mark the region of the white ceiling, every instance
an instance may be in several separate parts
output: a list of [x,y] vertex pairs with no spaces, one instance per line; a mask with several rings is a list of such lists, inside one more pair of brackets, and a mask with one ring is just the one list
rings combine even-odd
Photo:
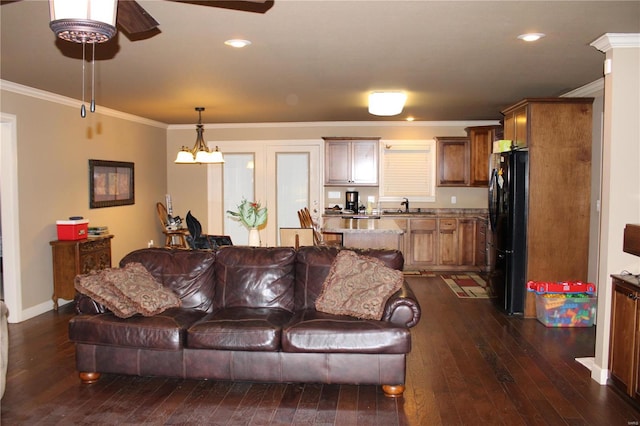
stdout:
[[[640,1],[389,1],[355,0],[345,1],[275,0],[271,9],[261,14],[159,0],[138,2],[160,23],[159,34],[133,41],[120,31],[113,40],[97,46],[96,95],[97,105],[170,124],[189,124],[198,120],[194,107],[204,105],[203,122],[212,123],[400,120],[412,115],[417,120],[486,120],[502,118],[499,110],[523,98],[556,96],[601,78],[604,54],[589,44],[606,33],[640,33]],[[1,55],[0,78],[77,99],[81,98],[82,46],[56,39],[49,27],[48,4],[43,0],[24,0],[0,5]],[[402,115],[386,119],[367,114],[368,91],[398,89],[408,92],[408,102]],[[228,38],[247,38],[254,44],[238,51],[222,44]],[[524,32],[543,32],[547,36],[533,45],[516,39]]]

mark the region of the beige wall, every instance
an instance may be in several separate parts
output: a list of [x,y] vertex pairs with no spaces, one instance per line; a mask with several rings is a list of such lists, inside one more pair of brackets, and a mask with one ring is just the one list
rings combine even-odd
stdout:
[[[314,140],[321,141],[323,136],[370,136],[385,139],[432,139],[437,136],[466,136],[465,127],[476,125],[485,125],[498,124],[494,121],[470,122],[426,122],[338,123],[277,123],[230,125],[205,125],[204,138],[211,148],[215,146],[215,141],[248,141],[299,140],[303,141]],[[168,190],[172,196],[174,209],[182,215],[189,210],[198,218],[208,233],[221,233],[222,229],[211,229],[207,221],[207,168],[215,166],[174,164],[175,156],[181,146],[193,147],[196,137],[195,126],[169,126],[167,141],[168,150],[167,161]],[[438,207],[485,208],[487,204],[486,188],[437,188],[436,203],[414,203],[411,207]],[[457,203],[453,206],[450,201],[453,194],[457,197]],[[376,189],[368,188],[362,191],[363,196]]]
[[640,258],[623,252],[623,233],[626,223],[640,223],[640,170],[637,166],[640,162],[640,127],[638,120],[640,113],[640,35],[620,35],[623,39],[627,38],[636,40],[632,43],[619,43],[617,34],[603,36],[591,45],[606,53],[605,58],[611,61],[612,72],[605,76],[602,166],[602,205],[600,229],[600,256],[598,266],[598,307],[596,335],[595,364],[592,373],[592,378],[602,384],[606,383],[608,372],[611,304],[612,288],[610,275],[628,271],[634,274],[640,273]]
[[[85,120],[80,117],[78,106],[41,97],[41,93],[25,87],[25,94],[10,84],[11,90],[1,90],[0,112],[17,116],[19,226],[21,268],[21,294],[22,308],[35,314],[51,309],[52,281],[52,262],[49,241],[57,239],[55,221],[73,216],[83,216],[95,225],[107,225],[115,237],[112,241],[112,256],[114,265],[129,251],[146,246],[149,239],[160,241],[162,236],[155,210],[155,201],[163,200],[166,189],[166,125],[138,122],[119,114],[110,115],[97,113],[88,115]],[[88,159],[135,162],[135,205],[89,210]],[[12,249],[4,246],[5,251]]]

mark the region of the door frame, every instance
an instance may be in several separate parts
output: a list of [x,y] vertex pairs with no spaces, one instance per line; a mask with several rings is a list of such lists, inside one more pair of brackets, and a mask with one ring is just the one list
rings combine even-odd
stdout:
[[19,225],[18,169],[17,130],[17,116],[0,112],[1,135],[0,140],[0,183],[2,244],[2,256],[4,299],[9,311],[8,322],[13,323],[22,322],[21,268]]

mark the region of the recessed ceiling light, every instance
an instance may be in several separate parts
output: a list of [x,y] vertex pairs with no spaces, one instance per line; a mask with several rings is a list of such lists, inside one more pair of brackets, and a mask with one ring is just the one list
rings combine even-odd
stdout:
[[240,39],[232,39],[224,41],[224,44],[235,48],[242,48],[247,46],[251,44],[252,43],[248,40]]
[[522,34],[517,37],[517,38],[525,41],[530,42],[536,41],[545,36],[545,34],[541,33],[525,33],[527,34]]
[[410,116],[406,118],[406,122],[407,121],[411,122],[415,120],[416,119],[412,116]]

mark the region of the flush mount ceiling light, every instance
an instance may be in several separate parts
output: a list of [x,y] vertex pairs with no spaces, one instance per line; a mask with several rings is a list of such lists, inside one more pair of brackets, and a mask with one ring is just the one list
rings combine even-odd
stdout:
[[95,76],[95,44],[105,42],[111,39],[117,31],[115,26],[117,10],[117,0],[49,0],[50,14],[50,27],[57,37],[70,42],[82,43],[83,47],[82,78],[82,97],[81,116],[86,118],[85,95],[85,58],[86,44],[93,44],[92,67],[92,89],[90,111],[95,112],[94,82]]
[[242,48],[251,45],[251,43],[249,40],[239,39],[232,39],[224,41],[224,44],[235,48]]
[[201,119],[201,113],[206,109],[203,107],[196,107],[195,109],[199,114],[198,124],[196,125],[197,137],[195,144],[192,150],[190,150],[185,146],[183,146],[177,155],[175,163],[182,164],[197,164],[204,163],[208,164],[221,163],[225,163],[222,155],[217,146],[215,151],[211,151],[207,146],[203,138],[203,131],[204,131]]
[[522,40],[524,41],[531,42],[536,41],[546,36],[545,35],[544,33],[525,33],[527,34],[522,34],[517,37],[517,38]]
[[368,110],[370,114],[381,116],[391,116],[400,114],[402,111],[407,97],[405,93],[400,91],[374,91],[369,94],[369,106]]

